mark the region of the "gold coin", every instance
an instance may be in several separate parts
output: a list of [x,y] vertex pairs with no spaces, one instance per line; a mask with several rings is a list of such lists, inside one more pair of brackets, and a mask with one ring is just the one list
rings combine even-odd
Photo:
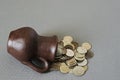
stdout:
[[64,36],[63,41],[64,42],[70,42],[70,44],[73,40],[74,39],[70,36]]
[[85,66],[81,66],[85,69],[86,72],[88,70],[88,66],[86,65]]
[[60,70],[60,67],[61,63],[59,62],[58,63],[54,63],[52,65],[51,63],[50,70]]
[[63,46],[65,47],[67,45],[71,44],[71,42],[67,42],[63,41]]
[[60,66],[67,66],[63,61],[61,64],[60,62]]
[[70,45],[65,45],[65,48],[68,49],[74,50],[72,49],[74,48]]
[[75,48],[75,46],[73,44],[69,43],[68,44],[64,44],[64,46],[67,50],[68,49],[74,50]]
[[56,60],[55,61],[63,62],[64,61],[71,59],[73,57],[63,56],[61,57],[56,58],[55,56]]
[[92,46],[90,45],[92,44],[85,42],[87,43],[83,43],[82,46],[83,47],[87,49],[88,50],[90,50]]
[[83,47],[78,47],[77,49],[78,53],[84,54],[87,53],[87,49]]
[[69,46],[71,46],[74,50],[75,48],[75,47],[72,43],[67,41],[63,41],[63,45],[64,47]]
[[65,49],[67,50],[66,55],[70,57],[73,57],[74,56],[74,52],[70,49]]
[[66,64],[70,67],[74,66],[78,63],[77,62],[75,59],[76,58],[72,58],[72,59],[66,61]]
[[65,65],[61,65],[60,68],[60,72],[64,73],[68,73],[70,71],[69,67]]
[[61,48],[58,48],[56,54],[56,56],[58,56],[62,55],[63,51]]
[[84,66],[87,65],[88,62],[87,59],[85,59],[81,62],[76,63],[80,66]]
[[74,69],[70,69],[69,73],[73,73],[72,70]]
[[85,54],[80,54],[82,53],[75,52],[75,56],[78,57],[85,57]]
[[64,47],[62,53],[62,54],[66,54],[67,51]]
[[60,44],[63,48],[63,43],[64,45],[63,41],[59,41],[58,44],[59,46]]
[[57,51],[58,54],[61,55],[66,53],[66,49],[64,48],[58,48]]
[[56,56],[58,56],[62,55],[63,51],[63,47],[59,44],[58,43],[57,49]]
[[59,45],[58,45],[57,49],[56,56],[59,56],[66,53],[66,50],[63,46]]
[[71,42],[74,46],[76,48],[80,45],[76,42]]
[[72,72],[73,72],[74,75],[81,76],[85,73],[85,69],[83,67],[79,66],[75,66]]
[[55,55],[55,61],[62,58],[62,55],[59,55],[57,52]]
[[84,57],[78,57],[74,56],[77,61],[82,61],[86,58]]
[[58,46],[56,47],[60,48],[64,48],[63,44],[62,44],[58,42]]

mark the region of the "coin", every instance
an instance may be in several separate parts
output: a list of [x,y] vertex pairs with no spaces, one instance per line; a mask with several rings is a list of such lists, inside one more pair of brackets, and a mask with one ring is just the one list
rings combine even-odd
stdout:
[[82,46],[83,47],[87,49],[88,50],[90,50],[92,46],[90,45],[92,44],[85,42],[87,43],[83,43]]
[[70,57],[73,57],[74,56],[74,52],[70,49],[65,49],[67,50],[66,55]]
[[55,56],[55,61],[63,57],[62,56],[62,55],[57,56],[57,52]]
[[61,64],[62,63],[59,62],[51,64],[50,70],[60,70],[60,66]]
[[86,58],[84,57],[78,57],[74,56],[77,61],[82,61]]
[[88,52],[87,51],[86,48],[82,47],[78,47],[77,49],[78,53],[84,54]]
[[63,46],[64,42],[63,44],[63,41],[59,41],[58,44],[62,46]]
[[59,43],[58,41],[58,46],[56,47],[63,48],[64,48],[63,44],[61,42]]
[[57,51],[56,52],[55,56],[58,57],[66,53],[66,50],[62,44],[58,43]]
[[81,62],[76,63],[80,66],[84,66],[87,65],[88,62],[87,59],[85,59]]
[[76,66],[75,68],[74,66],[73,73],[75,75],[80,76],[84,74],[85,73],[85,69],[84,68],[80,66]]
[[61,65],[60,68],[60,72],[64,73],[68,73],[70,70],[68,66],[66,65]]
[[61,62],[71,59],[72,57],[65,56],[61,56],[61,57],[55,59],[55,62]]
[[62,54],[66,54],[67,50],[64,48],[63,47],[62,51],[63,49]]
[[69,73],[73,73],[73,70],[72,72],[73,69],[70,69]]
[[74,46],[76,48],[80,45],[76,42],[71,42]]
[[63,46],[67,49],[69,49],[74,50],[75,48],[75,46],[73,44],[69,43],[70,44],[66,44]]
[[58,44],[57,50],[56,52],[55,59],[53,63],[50,68],[50,70],[58,70],[62,73],[74,73],[72,74],[80,76],[82,75],[87,71],[88,67],[88,60],[86,58],[86,53],[88,53],[87,50],[88,52],[91,48],[91,44],[90,44],[86,42],[81,44],[83,45],[79,46],[80,45],[76,42],[72,40],[74,39],[70,36],[64,36],[63,40],[59,41]]
[[64,36],[63,41],[64,42],[70,42],[70,44],[73,40],[74,39],[70,36]]
[[58,48],[56,53],[55,56],[57,57],[62,55],[63,51],[61,48]]
[[66,49],[64,48],[58,48],[56,54],[57,52],[56,56],[58,56],[66,53]]
[[61,62],[60,65],[61,66],[67,66],[65,62]]
[[76,58],[72,58],[72,59],[66,61],[66,64],[70,67],[74,66],[78,63],[77,62],[75,59]]
[[85,54],[80,54],[82,53],[75,52],[75,56],[78,57],[85,57]]
[[87,65],[83,66],[82,66],[85,70],[86,72],[88,68],[88,66]]

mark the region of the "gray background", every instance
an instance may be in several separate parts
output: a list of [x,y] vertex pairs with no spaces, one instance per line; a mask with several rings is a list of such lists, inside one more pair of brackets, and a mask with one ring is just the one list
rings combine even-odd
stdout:
[[[120,0],[0,0],[0,80],[80,80],[120,80],[120,33],[119,35],[120,29]],[[32,27],[41,35],[47,36],[51,36],[55,34],[61,39],[64,35],[69,35],[73,36],[75,41],[77,41],[80,43],[87,41],[89,41],[93,46],[94,57],[89,60],[89,69],[85,75],[81,77],[77,77],[71,74],[63,74],[58,71],[54,71],[49,73],[43,74],[38,73],[32,70],[26,66],[22,64],[7,53],[6,48],[7,39],[10,31],[19,28],[23,26],[30,26]]]

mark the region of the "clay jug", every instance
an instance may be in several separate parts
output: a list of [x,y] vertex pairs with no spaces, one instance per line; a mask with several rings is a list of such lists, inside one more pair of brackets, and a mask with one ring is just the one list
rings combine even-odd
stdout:
[[34,29],[33,29],[29,27],[24,27],[20,28],[16,30],[10,32],[7,44],[7,50],[9,54],[10,54],[17,59],[22,63],[30,67],[36,71],[40,72],[44,72],[48,71],[49,67],[51,62],[54,61],[57,47],[58,41],[57,36],[53,36],[49,37],[45,36],[39,36]]

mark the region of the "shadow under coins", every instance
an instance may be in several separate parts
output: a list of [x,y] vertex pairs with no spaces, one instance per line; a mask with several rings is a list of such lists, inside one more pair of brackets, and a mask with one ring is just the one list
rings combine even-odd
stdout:
[[94,54],[91,50],[86,53],[86,58],[89,59],[90,59],[94,57]]

